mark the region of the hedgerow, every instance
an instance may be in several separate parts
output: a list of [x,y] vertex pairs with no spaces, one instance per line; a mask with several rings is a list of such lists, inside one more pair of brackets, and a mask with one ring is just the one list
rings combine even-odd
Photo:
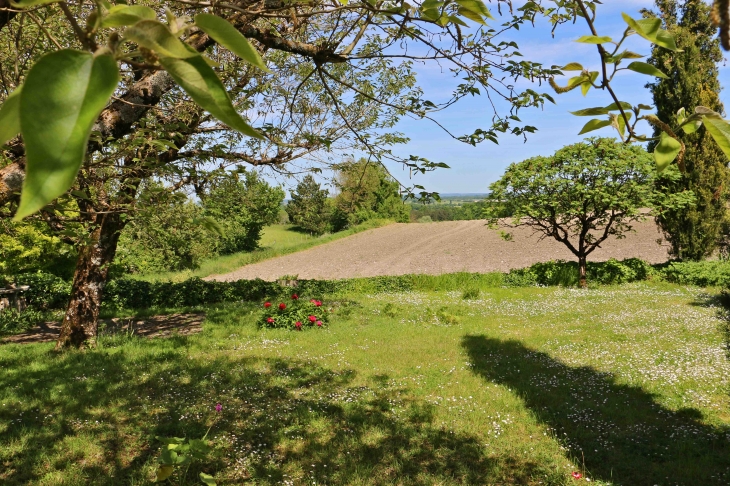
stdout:
[[[508,273],[459,273],[435,276],[423,275],[382,276],[337,280],[299,280],[296,289],[298,293],[316,298],[331,294],[424,291],[462,291],[466,288],[522,287],[539,285],[544,286],[576,286],[578,282],[575,262],[551,261],[532,265],[528,268],[512,270]],[[104,290],[104,306],[106,310],[189,307],[236,301],[254,302],[291,294],[292,288],[258,279],[226,282],[208,281],[195,277],[182,282],[150,282],[126,278],[111,280]],[[620,284],[645,280],[661,280],[685,285],[730,287],[730,262],[720,261],[690,262],[674,262],[652,266],[643,260],[631,258],[622,261],[614,260],[588,263],[588,281],[594,284]],[[29,308],[44,310],[65,309],[72,284],[54,275],[38,272],[14,277],[15,284],[31,286],[25,294]]]

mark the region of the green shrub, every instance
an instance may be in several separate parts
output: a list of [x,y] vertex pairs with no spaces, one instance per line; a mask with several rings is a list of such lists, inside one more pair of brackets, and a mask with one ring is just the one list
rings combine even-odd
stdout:
[[73,275],[76,261],[76,250],[70,245],[65,243],[49,229],[47,224],[42,221],[32,221],[12,222],[7,219],[0,219],[0,276],[8,276],[39,271],[69,278]]
[[404,204],[399,191],[399,185],[379,163],[362,158],[357,161],[349,160],[336,165],[336,183],[339,193],[335,198],[331,218],[332,230],[339,231],[372,219],[390,219],[397,222],[410,222],[410,208]]
[[688,285],[705,286],[713,286],[730,287],[730,262],[720,261],[702,261],[698,262],[673,262],[660,266],[660,272],[665,279],[670,282]]
[[479,288],[475,287],[469,287],[464,290],[462,294],[462,299],[467,300],[474,300],[479,298],[481,293]]
[[214,180],[210,190],[201,197],[205,215],[219,223],[224,233],[219,239],[218,244],[219,252],[224,255],[245,251],[251,251],[257,248],[264,226],[278,223],[280,207],[286,194],[280,187],[272,187],[255,172],[239,169],[238,172],[226,174]]
[[128,273],[144,273],[197,268],[202,260],[216,255],[217,236],[206,229],[200,222],[203,217],[203,210],[181,193],[169,193],[160,185],[150,183],[141,192],[134,217],[121,233],[115,260],[110,269],[111,276],[122,276]]
[[205,281],[196,277],[179,283],[167,282],[157,282],[153,283],[130,279],[119,279],[109,282],[104,293],[104,306],[108,309],[142,309],[152,307],[187,307],[224,302],[260,300],[268,296],[274,296],[282,293],[282,287],[275,283],[267,282],[259,279],[253,280],[242,280],[230,282]]
[[[477,299],[484,288],[562,285],[573,286],[578,284],[574,262],[553,261],[535,264],[528,268],[513,270],[506,274],[496,273],[481,274],[464,272],[444,275],[414,275],[382,276],[337,280],[299,280],[295,291],[299,294],[313,296],[318,299],[327,294],[350,293],[370,293],[428,291],[461,291],[463,299]],[[196,277],[178,283],[168,282],[151,282],[122,278],[109,281],[104,292],[104,307],[109,310],[130,309],[189,307],[225,302],[254,301],[290,294],[293,289],[259,279],[228,282],[206,281]],[[722,261],[677,263],[652,266],[640,259],[629,259],[622,261],[612,260],[588,264],[588,281],[598,284],[619,284],[649,279],[665,279],[671,282],[690,285],[730,287],[730,264]],[[38,272],[16,276],[15,284],[31,286],[25,295],[29,306],[37,310],[63,309],[67,303],[72,284],[53,275]]]
[[0,336],[21,333],[32,327],[36,324],[43,321],[46,317],[44,313],[34,309],[30,308],[20,312],[14,309],[7,309],[0,311]]
[[286,207],[286,212],[290,221],[307,232],[317,236],[321,235],[328,231],[330,227],[331,208],[332,204],[328,198],[329,191],[322,188],[311,175],[306,175],[291,194],[291,198]]
[[505,274],[503,282],[505,287],[525,287],[538,285],[537,276],[532,270],[532,267],[521,269],[512,269],[509,273]]
[[[577,262],[569,262],[561,260],[537,263],[525,269],[511,270],[505,277],[505,285],[515,287],[535,285],[572,287],[578,285]],[[621,261],[613,259],[603,262],[587,262],[587,279],[589,283],[608,285],[626,283],[644,280],[655,277],[659,277],[660,273],[645,261],[634,258]]]
[[657,271],[648,263],[638,258],[631,258],[620,261],[613,259],[603,262],[589,263],[587,270],[589,279],[601,284],[618,284],[649,279],[658,275]]
[[24,294],[28,306],[38,310],[64,309],[68,303],[71,290],[71,282],[65,280],[52,274],[39,271],[38,272],[21,274],[14,277],[14,283],[17,285],[26,285],[30,287]]

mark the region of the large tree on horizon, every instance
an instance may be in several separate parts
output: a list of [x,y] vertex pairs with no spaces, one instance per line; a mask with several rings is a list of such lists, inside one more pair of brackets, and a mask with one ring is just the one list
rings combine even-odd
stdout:
[[[540,240],[546,238],[553,239],[564,245],[577,258],[580,287],[587,287],[587,258],[609,238],[621,238],[634,229],[632,224],[647,218],[644,208],[661,211],[669,207],[681,207],[692,201],[692,194],[688,191],[666,197],[659,195],[653,186],[657,168],[650,155],[641,147],[625,143],[609,138],[589,138],[582,142],[563,147],[551,156],[537,156],[510,165],[500,179],[490,185],[490,203],[484,212],[490,226],[507,228],[526,227],[540,235]],[[507,210],[512,214],[511,218],[500,218]]]
[[[674,52],[654,47],[649,62],[664,72],[668,78],[658,78],[646,86],[651,90],[658,117],[662,120],[676,120],[678,110],[682,108],[691,114],[697,106],[704,106],[722,114],[725,110],[719,98],[720,86],[717,63],[724,59],[710,17],[711,7],[702,0],[656,0],[657,13],[650,13],[661,18],[665,28],[673,35],[681,52]],[[728,222],[727,202],[730,195],[730,178],[727,167],[727,159],[703,126],[693,133],[677,132],[685,147],[683,176],[677,179],[657,178],[657,186],[669,194],[691,189],[697,199],[695,205],[663,211],[657,218],[657,223],[671,244],[673,255],[680,259],[699,260],[711,255],[721,242],[723,226]],[[655,129],[654,136],[659,136],[661,130]],[[653,150],[655,144],[650,144],[649,149]]]

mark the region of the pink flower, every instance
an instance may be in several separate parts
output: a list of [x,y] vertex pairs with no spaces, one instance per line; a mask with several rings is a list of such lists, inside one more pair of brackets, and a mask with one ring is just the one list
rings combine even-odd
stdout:
[[217,403],[215,406],[215,409],[217,413],[221,412],[222,408],[222,407],[221,403]]
[[298,321],[295,324],[295,328],[296,326],[297,330],[301,330],[302,324],[300,321]]
[[322,304],[322,302],[317,300],[314,303],[316,307],[320,307]]
[[322,321],[318,320],[317,319],[316,324],[318,327],[322,327]]
[[274,323],[274,319],[272,317],[268,317],[267,319],[267,323]]
[[271,307],[272,304],[271,303],[267,301],[267,302],[264,303],[264,307],[267,308]]
[[575,479],[580,479],[582,478],[582,474],[579,472],[576,471],[572,472],[572,477]]
[[284,310],[286,308],[286,304],[282,303],[280,303],[279,306],[278,306],[280,310]]
[[312,315],[311,314],[308,318],[310,322],[314,323],[317,319],[316,320],[316,316]]
[[291,296],[292,300],[296,300],[300,297],[296,294],[294,294]]

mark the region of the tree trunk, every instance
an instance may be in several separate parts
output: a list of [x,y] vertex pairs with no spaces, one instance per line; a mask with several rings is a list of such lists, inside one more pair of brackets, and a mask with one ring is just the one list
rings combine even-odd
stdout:
[[96,214],[93,223],[95,223],[86,245],[80,246],[70,299],[56,346],[56,350],[69,347],[94,347],[96,343],[98,318],[102,301],[103,289],[107,280],[109,265],[113,260],[116,252],[119,236],[124,224],[117,213]]
[[587,288],[587,279],[586,272],[587,262],[587,258],[585,255],[579,257],[579,283],[581,288]]

